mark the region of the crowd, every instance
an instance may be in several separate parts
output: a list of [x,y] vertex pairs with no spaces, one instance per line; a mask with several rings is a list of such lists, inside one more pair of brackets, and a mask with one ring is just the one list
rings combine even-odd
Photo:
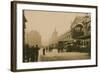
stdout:
[[34,46],[34,45],[30,47],[29,45],[25,45],[24,49],[23,50],[23,62],[37,62],[38,61],[39,51],[40,49],[38,45]]

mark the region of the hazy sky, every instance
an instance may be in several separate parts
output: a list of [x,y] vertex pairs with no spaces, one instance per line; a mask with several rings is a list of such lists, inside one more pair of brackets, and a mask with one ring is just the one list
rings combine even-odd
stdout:
[[54,31],[56,29],[58,33],[58,35],[60,35],[68,31],[69,29],[70,31],[70,26],[73,21],[74,20],[76,16],[82,16],[86,14],[82,13],[73,13],[69,12],[71,13],[65,12],[67,13],[61,12],[57,12],[43,11],[33,11],[25,10],[24,13],[27,20],[26,25],[26,31],[28,32],[34,30],[38,31],[40,34],[42,38],[42,42],[44,43],[48,41],[52,35],[52,34]]

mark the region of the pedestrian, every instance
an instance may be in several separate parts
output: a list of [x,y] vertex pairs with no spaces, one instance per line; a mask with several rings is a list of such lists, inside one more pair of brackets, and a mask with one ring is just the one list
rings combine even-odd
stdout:
[[31,49],[31,62],[34,62],[35,60],[35,52],[34,47],[35,49],[34,44]]
[[28,62],[29,61],[29,57],[28,53],[29,45],[27,44],[26,43],[23,51],[23,62]]
[[45,55],[45,48],[43,48],[43,55]]
[[38,61],[39,51],[40,49],[37,44],[35,48],[34,47],[35,57],[35,61]]
[[28,53],[28,62],[31,62],[31,53],[32,47],[31,46],[27,49]]

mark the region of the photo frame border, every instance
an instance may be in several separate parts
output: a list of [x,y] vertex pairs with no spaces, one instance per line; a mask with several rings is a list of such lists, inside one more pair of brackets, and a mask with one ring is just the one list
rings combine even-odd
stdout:
[[[97,67],[98,65],[98,46],[97,48],[98,44],[98,26],[97,21],[98,23],[98,16],[97,18],[98,14],[98,7],[97,6],[83,5],[68,4],[53,3],[48,3],[38,2],[34,2],[20,1],[11,1],[11,71],[15,72],[28,71],[33,71],[42,70],[46,70],[61,69],[66,69],[77,68],[92,67]],[[17,59],[16,56],[17,58],[17,49],[16,51],[17,47],[16,49],[17,45],[17,26],[16,28],[17,24],[17,20],[16,22],[17,18],[16,19],[17,15],[17,4],[20,4],[18,3],[23,4],[28,4],[43,5],[58,6],[63,6],[67,7],[65,6],[70,7],[80,7],[85,8],[83,7],[88,8],[95,8],[96,10],[96,16],[95,14],[96,18],[95,21],[96,19],[96,43],[95,41],[96,45],[96,56],[95,61],[96,59],[96,64],[95,65],[91,65],[77,66],[62,67],[56,67],[48,68],[32,69],[34,68],[30,69],[17,69],[17,61],[16,63]]]

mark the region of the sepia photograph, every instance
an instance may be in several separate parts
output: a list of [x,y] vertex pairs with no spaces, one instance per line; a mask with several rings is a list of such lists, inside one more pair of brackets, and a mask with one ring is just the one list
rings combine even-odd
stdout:
[[97,65],[97,19],[97,6],[82,5],[66,4],[52,3],[32,2],[26,2],[16,1],[12,1],[11,4],[11,71],[15,72],[24,71],[31,71],[42,70],[61,69],[77,68],[90,67],[96,67]]
[[23,20],[24,18],[23,24],[25,28],[24,29],[24,40],[23,57],[23,62],[31,62],[48,61],[54,61],[71,60],[79,60],[90,59],[91,57],[91,15],[90,13],[86,13],[70,12],[62,12],[44,11],[26,10],[24,10],[23,13]]

